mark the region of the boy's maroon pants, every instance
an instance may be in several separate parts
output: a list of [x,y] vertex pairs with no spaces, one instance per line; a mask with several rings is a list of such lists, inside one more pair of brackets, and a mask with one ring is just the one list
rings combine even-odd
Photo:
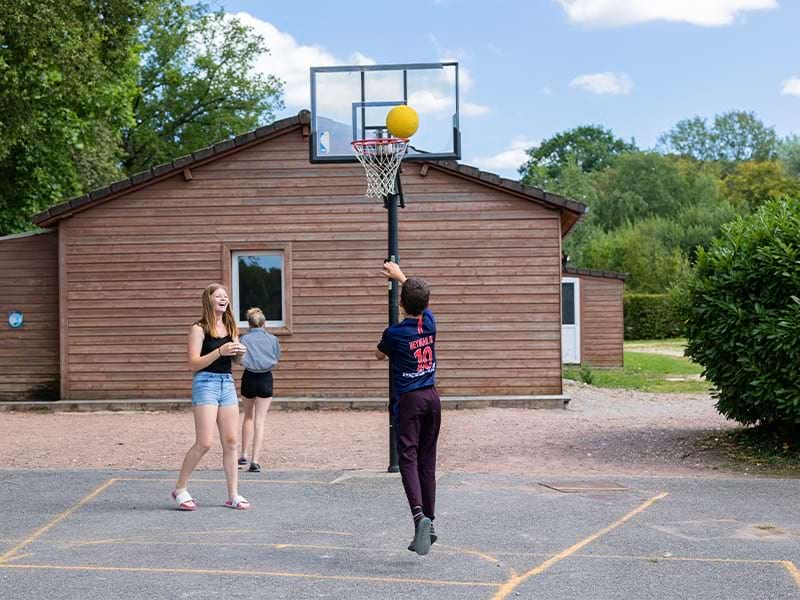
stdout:
[[396,423],[398,446],[399,467],[403,484],[410,508],[421,506],[425,515],[430,518],[434,518],[436,487],[435,469],[436,465],[436,452],[441,420],[441,408],[440,399],[435,386],[404,393],[398,398]]

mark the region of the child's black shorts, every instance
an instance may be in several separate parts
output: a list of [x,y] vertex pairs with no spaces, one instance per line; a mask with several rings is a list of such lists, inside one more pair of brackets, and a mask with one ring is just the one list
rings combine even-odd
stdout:
[[265,398],[269,398],[273,396],[273,377],[271,372],[260,373],[256,373],[245,370],[241,382],[241,395],[246,398],[253,398],[258,397]]

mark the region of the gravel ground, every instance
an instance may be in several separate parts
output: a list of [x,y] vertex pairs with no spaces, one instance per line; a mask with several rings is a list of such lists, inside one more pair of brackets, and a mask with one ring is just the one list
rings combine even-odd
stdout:
[[[444,412],[438,464],[441,470],[517,473],[676,475],[725,473],[722,457],[699,449],[697,438],[734,426],[713,409],[713,401],[707,394],[659,394],[605,389],[565,382],[565,392],[573,398],[567,410],[492,409],[452,410]],[[46,414],[4,413],[0,425],[0,465],[7,468],[66,468],[178,469],[184,454],[193,441],[192,415],[188,412]],[[385,469],[388,464],[387,414],[379,411],[274,411],[268,416],[266,451],[261,464],[268,469]],[[201,464],[201,468],[221,469],[221,450],[217,444]]]

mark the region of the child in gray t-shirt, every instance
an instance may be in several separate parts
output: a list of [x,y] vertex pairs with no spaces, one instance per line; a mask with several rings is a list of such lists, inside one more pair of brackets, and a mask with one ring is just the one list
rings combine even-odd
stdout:
[[[240,338],[240,342],[247,350],[241,364],[245,369],[241,383],[241,391],[244,407],[244,418],[242,426],[242,446],[238,465],[244,467],[249,463],[249,472],[261,472],[259,460],[263,442],[266,416],[272,400],[273,392],[273,379],[271,371],[278,362],[281,353],[278,339],[264,328],[266,320],[262,311],[257,308],[250,308],[246,314],[251,330]],[[252,453],[249,459],[246,452],[252,446]]]

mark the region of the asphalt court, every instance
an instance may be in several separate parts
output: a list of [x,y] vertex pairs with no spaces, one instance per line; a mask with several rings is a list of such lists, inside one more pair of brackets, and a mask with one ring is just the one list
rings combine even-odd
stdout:
[[248,512],[224,508],[225,486],[221,472],[199,471],[190,488],[200,507],[193,514],[175,511],[169,495],[176,474],[167,472],[117,471],[0,471],[0,598],[90,599],[95,598],[400,598],[419,596],[459,599],[545,598],[586,599],[700,598],[705,599],[800,599],[800,480],[518,476],[446,472],[439,477],[436,528],[440,538],[425,558],[405,550],[411,535],[410,520],[399,477],[380,473],[345,471],[285,471],[241,475],[240,490],[254,505]]

